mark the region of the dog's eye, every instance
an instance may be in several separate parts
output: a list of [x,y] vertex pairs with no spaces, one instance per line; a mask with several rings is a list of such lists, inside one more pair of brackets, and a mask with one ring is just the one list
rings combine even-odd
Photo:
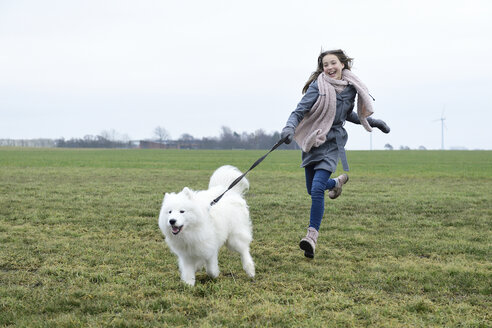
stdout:
[[180,213],[184,213],[185,211],[184,210],[180,210]]
[[171,214],[172,212],[172,210],[171,210],[167,213]]

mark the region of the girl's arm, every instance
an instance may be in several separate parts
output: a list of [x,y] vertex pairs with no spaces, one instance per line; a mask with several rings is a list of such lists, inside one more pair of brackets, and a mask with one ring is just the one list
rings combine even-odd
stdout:
[[[367,120],[371,127],[376,127],[386,134],[390,132],[390,128],[383,120],[375,119],[371,117],[368,117]],[[347,116],[346,120],[351,122],[355,124],[361,124],[357,114],[353,111],[351,111]]]
[[307,112],[309,112],[312,107],[316,101],[319,95],[319,91],[316,79],[309,87],[294,111],[290,115],[287,121],[286,125],[283,129],[281,134],[281,138],[288,137],[286,143],[289,144],[292,140],[297,126],[302,120]]

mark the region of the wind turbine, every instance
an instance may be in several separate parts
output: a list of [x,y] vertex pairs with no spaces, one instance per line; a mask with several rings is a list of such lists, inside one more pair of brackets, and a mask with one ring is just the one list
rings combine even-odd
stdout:
[[444,129],[445,125],[444,122],[446,118],[444,116],[444,107],[443,105],[442,115],[441,113],[441,118],[439,119],[434,120],[434,122],[437,121],[441,121],[441,150],[444,150]]

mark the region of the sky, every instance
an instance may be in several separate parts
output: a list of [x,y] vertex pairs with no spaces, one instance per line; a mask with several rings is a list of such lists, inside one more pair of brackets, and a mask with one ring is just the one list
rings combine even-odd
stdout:
[[281,130],[302,96],[301,90],[309,76],[316,68],[316,60],[321,50],[342,49],[354,60],[353,71],[368,87],[375,100],[373,117],[383,119],[392,129],[388,135],[376,129],[371,135],[358,125],[347,122],[348,150],[384,149],[386,143],[395,147],[441,149],[442,141],[441,118],[444,118],[444,149],[492,149],[492,105],[489,96],[492,91],[492,0],[370,0],[321,1],[257,0],[136,0],[132,1],[116,0],[0,0],[0,139],[78,138],[110,131],[123,138],[133,140],[155,138],[154,128],[163,126],[174,140],[186,133],[198,138],[219,136],[224,125],[239,133],[262,130],[269,133]]

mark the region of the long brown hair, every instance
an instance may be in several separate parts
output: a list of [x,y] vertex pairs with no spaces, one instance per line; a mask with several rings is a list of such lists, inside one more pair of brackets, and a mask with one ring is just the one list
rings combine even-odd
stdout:
[[341,63],[344,64],[344,69],[350,70],[352,66],[353,58],[348,57],[341,48],[336,50],[322,51],[318,57],[317,64],[317,69],[313,72],[303,88],[302,91],[303,95],[308,90],[309,86],[313,81],[317,79],[319,75],[323,72],[323,63],[322,61],[324,56],[331,54],[337,56]]

